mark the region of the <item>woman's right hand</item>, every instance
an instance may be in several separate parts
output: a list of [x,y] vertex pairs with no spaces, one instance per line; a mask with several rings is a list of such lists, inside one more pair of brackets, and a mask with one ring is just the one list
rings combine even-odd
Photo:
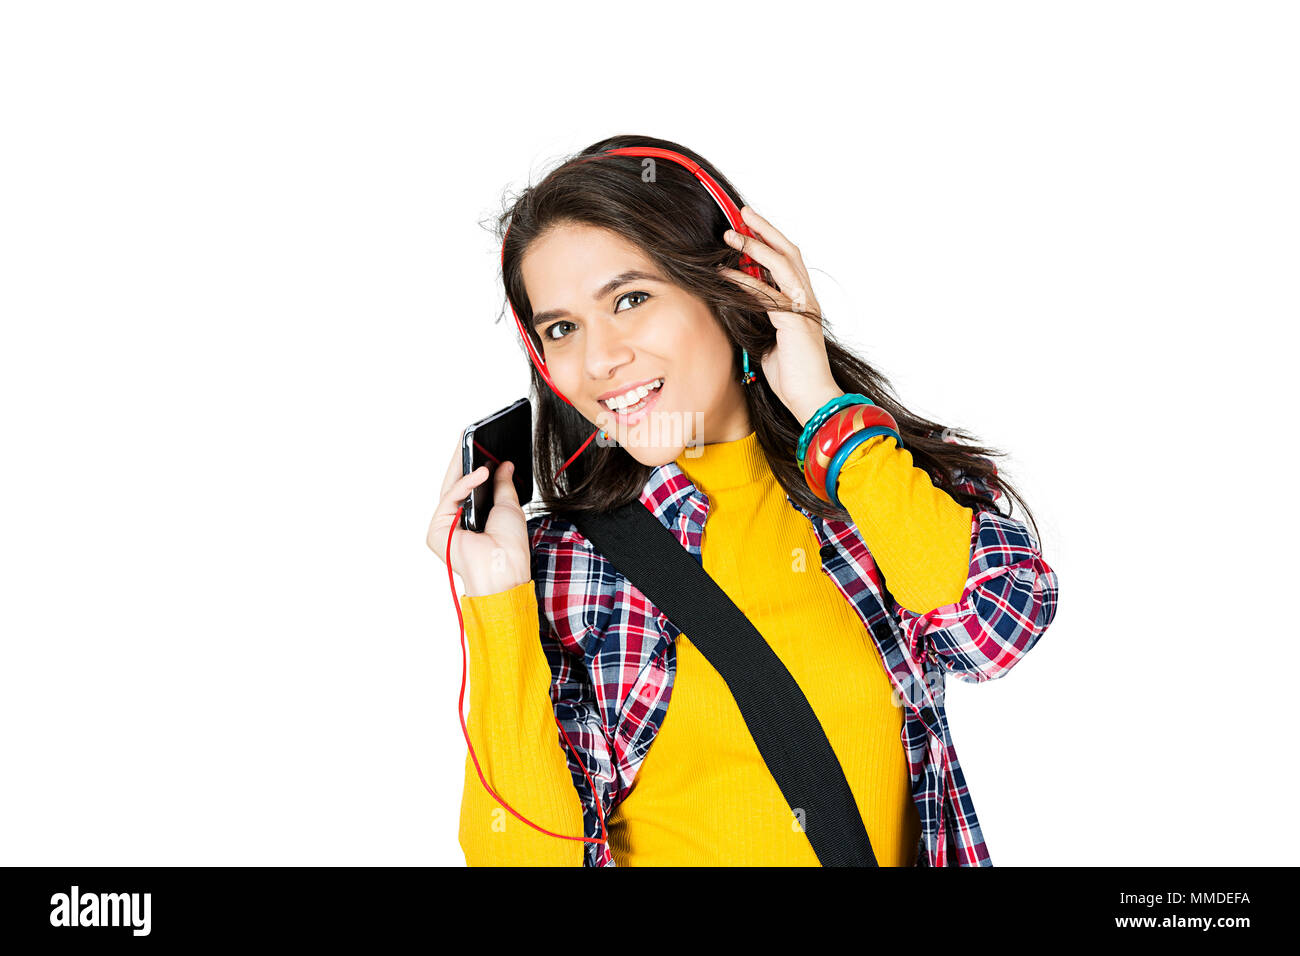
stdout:
[[442,562],[446,560],[448,534],[454,522],[457,527],[450,543],[452,570],[463,578],[466,596],[490,594],[509,590],[531,579],[531,552],[526,519],[513,485],[514,464],[508,460],[496,468],[492,478],[494,500],[482,532],[477,533],[461,528],[457,519],[457,511],[471,491],[488,477],[488,466],[482,466],[470,475],[461,475],[461,445],[458,441],[445,477],[438,506],[428,530],[427,544]]

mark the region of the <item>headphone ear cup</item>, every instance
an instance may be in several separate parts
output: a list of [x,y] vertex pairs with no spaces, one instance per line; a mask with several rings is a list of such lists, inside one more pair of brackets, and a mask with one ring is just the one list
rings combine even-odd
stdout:
[[[762,265],[747,254],[742,252],[739,263],[741,270],[752,277],[763,281]],[[746,238],[757,239],[749,228],[743,222],[734,231]]]
[[763,269],[762,265],[746,255],[742,255],[740,264],[741,270],[752,277],[761,281],[765,281],[763,274]]

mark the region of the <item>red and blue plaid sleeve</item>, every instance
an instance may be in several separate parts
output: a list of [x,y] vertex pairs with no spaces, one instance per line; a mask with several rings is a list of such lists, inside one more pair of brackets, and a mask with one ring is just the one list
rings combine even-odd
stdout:
[[[1034,646],[1055,617],[1058,595],[1057,575],[1042,557],[1040,546],[1024,523],[1000,514],[992,505],[975,511],[972,523],[971,560],[966,584],[960,600],[919,615],[891,600],[892,609],[906,635],[910,652],[916,661],[930,660],[962,680],[973,683],[1001,677]],[[979,477],[958,471],[953,482],[962,490],[993,500],[1003,496]]]

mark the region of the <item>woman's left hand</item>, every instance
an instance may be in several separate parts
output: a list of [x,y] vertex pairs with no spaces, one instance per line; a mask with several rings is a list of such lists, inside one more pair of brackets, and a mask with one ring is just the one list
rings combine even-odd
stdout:
[[757,238],[746,237],[730,229],[724,234],[724,242],[768,268],[779,289],[739,270],[723,267],[719,270],[732,280],[753,290],[759,299],[771,305],[767,312],[776,330],[776,346],[760,360],[763,373],[774,392],[803,426],[824,403],[844,393],[836,384],[830,366],[821,320],[820,310],[798,248],[773,226],[747,205],[741,211],[744,222]]

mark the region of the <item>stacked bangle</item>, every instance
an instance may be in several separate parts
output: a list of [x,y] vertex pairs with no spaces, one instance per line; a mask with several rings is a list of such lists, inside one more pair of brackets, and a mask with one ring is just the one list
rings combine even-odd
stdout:
[[840,470],[854,449],[872,438],[883,435],[892,435],[898,448],[904,448],[895,418],[862,395],[854,394],[841,396],[829,402],[811,417],[800,438],[796,459],[811,489],[819,499],[843,509],[836,492]]
[[796,462],[802,471],[804,467],[807,449],[814,436],[823,424],[837,411],[848,406],[858,404],[874,405],[865,395],[851,393],[839,396],[822,406],[809,420],[802,432],[796,451]]

